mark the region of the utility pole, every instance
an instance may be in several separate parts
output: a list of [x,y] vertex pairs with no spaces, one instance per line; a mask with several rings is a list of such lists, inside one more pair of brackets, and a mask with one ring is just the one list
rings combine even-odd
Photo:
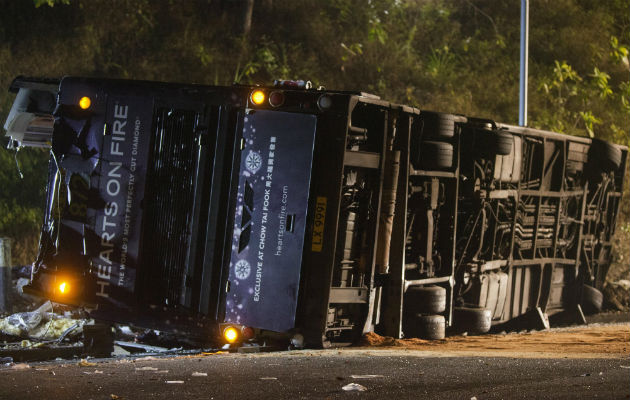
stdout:
[[527,89],[528,73],[528,42],[529,20],[529,0],[521,0],[521,26],[520,49],[520,79],[519,102],[519,126],[527,126],[527,105],[528,93]]

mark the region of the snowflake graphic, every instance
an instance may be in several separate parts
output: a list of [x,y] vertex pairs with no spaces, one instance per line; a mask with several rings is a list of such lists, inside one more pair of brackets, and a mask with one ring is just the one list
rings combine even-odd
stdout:
[[245,161],[246,167],[252,174],[254,174],[259,170],[262,165],[262,159],[259,153],[254,151],[250,150],[247,156]]
[[249,277],[249,276],[251,272],[251,267],[247,260],[243,259],[241,259],[235,264],[234,269],[235,275],[238,279],[243,280]]

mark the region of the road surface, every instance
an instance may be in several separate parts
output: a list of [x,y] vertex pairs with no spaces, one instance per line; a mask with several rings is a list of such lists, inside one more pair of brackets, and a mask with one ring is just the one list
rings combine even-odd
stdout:
[[[214,353],[205,355],[91,360],[87,362],[63,361],[12,365],[0,368],[0,398],[5,399],[260,399],[301,399],[371,398],[404,399],[410,398],[437,399],[553,399],[630,398],[630,324],[612,325],[517,334],[458,337],[439,342],[374,340],[370,347],[249,354]],[[344,387],[364,390],[346,391]]]

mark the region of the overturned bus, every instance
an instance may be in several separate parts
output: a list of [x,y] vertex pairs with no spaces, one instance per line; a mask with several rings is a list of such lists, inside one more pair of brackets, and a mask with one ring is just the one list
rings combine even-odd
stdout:
[[352,342],[368,331],[398,337],[444,338],[445,329],[479,333],[516,321],[534,326],[548,326],[548,316],[564,313],[579,319],[602,308],[601,288],[611,261],[611,241],[620,204],[628,148],[602,141],[498,123],[490,120],[427,111],[388,102],[367,93],[314,89],[304,82],[279,82],[274,87],[238,86],[227,87],[68,77],[59,80],[17,78],[9,89],[18,94],[5,125],[11,146],[51,147],[46,206],[38,255],[27,292],[59,302],[85,307],[94,318],[175,332],[210,342],[242,342],[270,336],[303,337],[305,346],[318,347]]

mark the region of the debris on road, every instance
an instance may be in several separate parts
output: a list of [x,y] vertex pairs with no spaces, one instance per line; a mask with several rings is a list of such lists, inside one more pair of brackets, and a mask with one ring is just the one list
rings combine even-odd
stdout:
[[171,350],[184,349],[180,347],[176,349],[170,349],[163,347],[153,346],[140,343],[136,342],[123,341],[115,340],[114,344],[132,352],[160,353],[165,352]]
[[213,352],[203,352],[201,353],[204,357],[205,356],[222,355],[229,354],[229,352],[223,351],[217,351]]
[[92,372],[88,371],[84,371],[83,374],[89,375],[94,374],[103,374],[103,371],[99,370],[95,370]]
[[626,323],[605,325],[599,324],[591,324],[587,326],[576,326],[564,328],[553,328],[548,331],[536,331],[505,335],[497,334],[491,334],[476,336],[450,336],[442,340],[429,341],[415,338],[407,339],[396,339],[371,333],[365,334],[358,346],[377,348],[393,347],[438,352],[443,354],[452,352],[461,354],[471,352],[475,353],[481,349],[486,349],[485,354],[511,354],[534,353],[546,357],[553,355],[575,353],[593,356],[609,354],[616,354],[629,355],[630,348],[627,344],[630,340],[630,326]]
[[12,362],[42,361],[56,359],[68,359],[88,356],[97,357],[124,357],[133,354],[165,354],[182,353],[193,349],[199,352],[205,350],[195,346],[187,339],[180,340],[175,336],[151,329],[137,328],[126,325],[110,325],[106,323],[98,323],[91,319],[81,318],[86,315],[83,309],[46,301],[39,306],[35,304],[25,305],[19,312],[3,316],[0,320],[0,340],[0,365]]
[[157,361],[160,359],[152,356],[147,356],[145,357],[141,357],[134,360],[135,362],[142,361]]
[[16,313],[4,318],[0,321],[0,331],[7,335],[22,337],[27,336],[41,323],[46,313],[52,311],[52,302],[47,301],[34,311]]
[[367,389],[366,387],[356,383],[351,383],[342,387],[343,390],[346,391],[359,391],[364,392],[362,391],[367,391]]
[[158,369],[158,368],[146,366],[147,367],[143,367],[135,368],[136,371],[157,371]]
[[627,311],[630,307],[630,280],[625,279],[621,279],[614,282],[607,280],[603,288],[603,292],[605,303],[605,308],[620,311]]
[[90,362],[85,359],[82,359],[76,364],[82,367],[88,367],[95,366],[98,364],[91,362]]
[[0,335],[4,340],[4,344],[0,346],[0,357],[11,357],[16,361],[35,361],[53,359],[58,357],[70,358],[80,355],[82,351],[81,335],[83,331],[83,326],[92,321],[75,317],[79,314],[74,311],[68,311],[67,307],[60,308],[47,301],[34,310],[15,313],[0,319]]

